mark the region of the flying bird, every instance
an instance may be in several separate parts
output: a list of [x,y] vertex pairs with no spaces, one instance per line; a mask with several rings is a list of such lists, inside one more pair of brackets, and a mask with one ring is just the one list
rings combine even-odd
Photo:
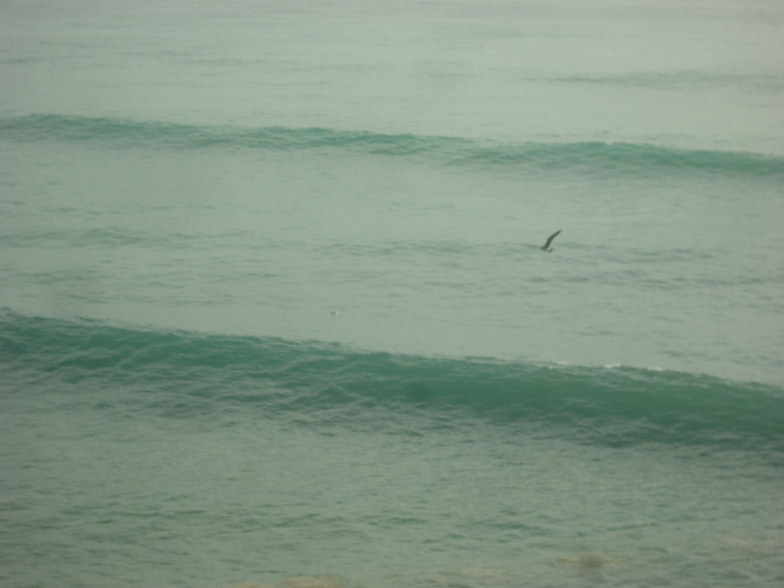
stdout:
[[531,247],[537,248],[542,250],[546,252],[551,252],[554,250],[550,246],[552,242],[555,238],[557,236],[561,233],[562,229],[561,229],[549,236],[547,240],[543,246],[535,245],[528,245]]

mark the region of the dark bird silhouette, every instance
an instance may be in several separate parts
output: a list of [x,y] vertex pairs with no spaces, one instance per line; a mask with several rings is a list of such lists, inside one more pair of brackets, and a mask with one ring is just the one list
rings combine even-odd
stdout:
[[557,236],[561,233],[562,229],[549,236],[547,240],[543,246],[529,244],[530,247],[534,247],[542,250],[546,252],[551,252],[554,250],[550,246],[552,242],[555,238]]

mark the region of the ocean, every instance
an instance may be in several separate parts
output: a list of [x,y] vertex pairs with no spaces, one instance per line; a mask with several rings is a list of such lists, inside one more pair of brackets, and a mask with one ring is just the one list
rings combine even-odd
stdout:
[[[784,4],[767,0],[538,2],[506,0],[225,1],[5,0],[0,6],[0,472],[0,584],[4,587],[372,588],[773,587],[784,583],[784,355]],[[539,249],[557,230],[550,253]]]

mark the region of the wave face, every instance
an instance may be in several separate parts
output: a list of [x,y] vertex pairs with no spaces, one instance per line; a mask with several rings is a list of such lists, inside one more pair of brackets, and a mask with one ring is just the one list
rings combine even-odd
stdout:
[[277,339],[221,336],[172,331],[126,329],[91,321],[74,322],[28,317],[5,310],[0,321],[5,394],[29,394],[53,388],[74,392],[120,390],[143,411],[177,419],[206,414],[221,417],[236,411],[255,411],[260,418],[280,419],[313,427],[385,429],[408,428],[422,418],[438,427],[464,427],[478,422],[613,447],[647,444],[667,444],[762,452],[778,462],[784,453],[784,396],[777,387],[727,381],[703,375],[627,368],[596,368],[503,361],[477,358],[457,359],[361,352],[330,344]]
[[108,145],[115,148],[183,149],[227,148],[291,152],[304,151],[343,151],[353,155],[369,155],[415,157],[445,165],[509,168],[543,172],[553,170],[627,177],[690,173],[761,178],[784,179],[784,158],[757,153],[679,149],[640,143],[572,142],[530,142],[507,144],[452,137],[379,133],[321,128],[249,127],[198,125],[47,114],[45,113],[0,119],[0,136],[7,140],[23,142],[52,141]]

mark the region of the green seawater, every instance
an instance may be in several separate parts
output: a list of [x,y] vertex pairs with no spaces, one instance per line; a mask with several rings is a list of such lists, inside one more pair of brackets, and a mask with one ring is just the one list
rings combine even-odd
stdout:
[[[332,344],[110,327],[95,321],[74,322],[33,319],[5,312],[2,323],[4,434],[3,460],[12,474],[4,484],[5,580],[12,586],[46,584],[51,577],[66,585],[136,584],[218,586],[234,581],[281,581],[300,574],[337,576],[348,586],[580,586],[589,584],[654,585],[664,577],[673,586],[701,585],[705,577],[729,586],[739,578],[759,586],[773,583],[780,568],[780,474],[784,452],[784,391],[775,387],[730,382],[692,374],[621,368],[586,368],[481,359],[445,359],[354,351]],[[46,565],[25,565],[33,554]]]
[[[291,588],[294,576],[313,576],[349,588],[772,587],[784,582],[782,289],[784,156],[781,6],[764,0],[683,3],[450,1],[276,2],[261,0],[154,2],[8,0],[0,6],[0,420],[0,585],[14,588],[136,586],[224,587],[245,582]],[[560,228],[549,254],[536,248]]]

